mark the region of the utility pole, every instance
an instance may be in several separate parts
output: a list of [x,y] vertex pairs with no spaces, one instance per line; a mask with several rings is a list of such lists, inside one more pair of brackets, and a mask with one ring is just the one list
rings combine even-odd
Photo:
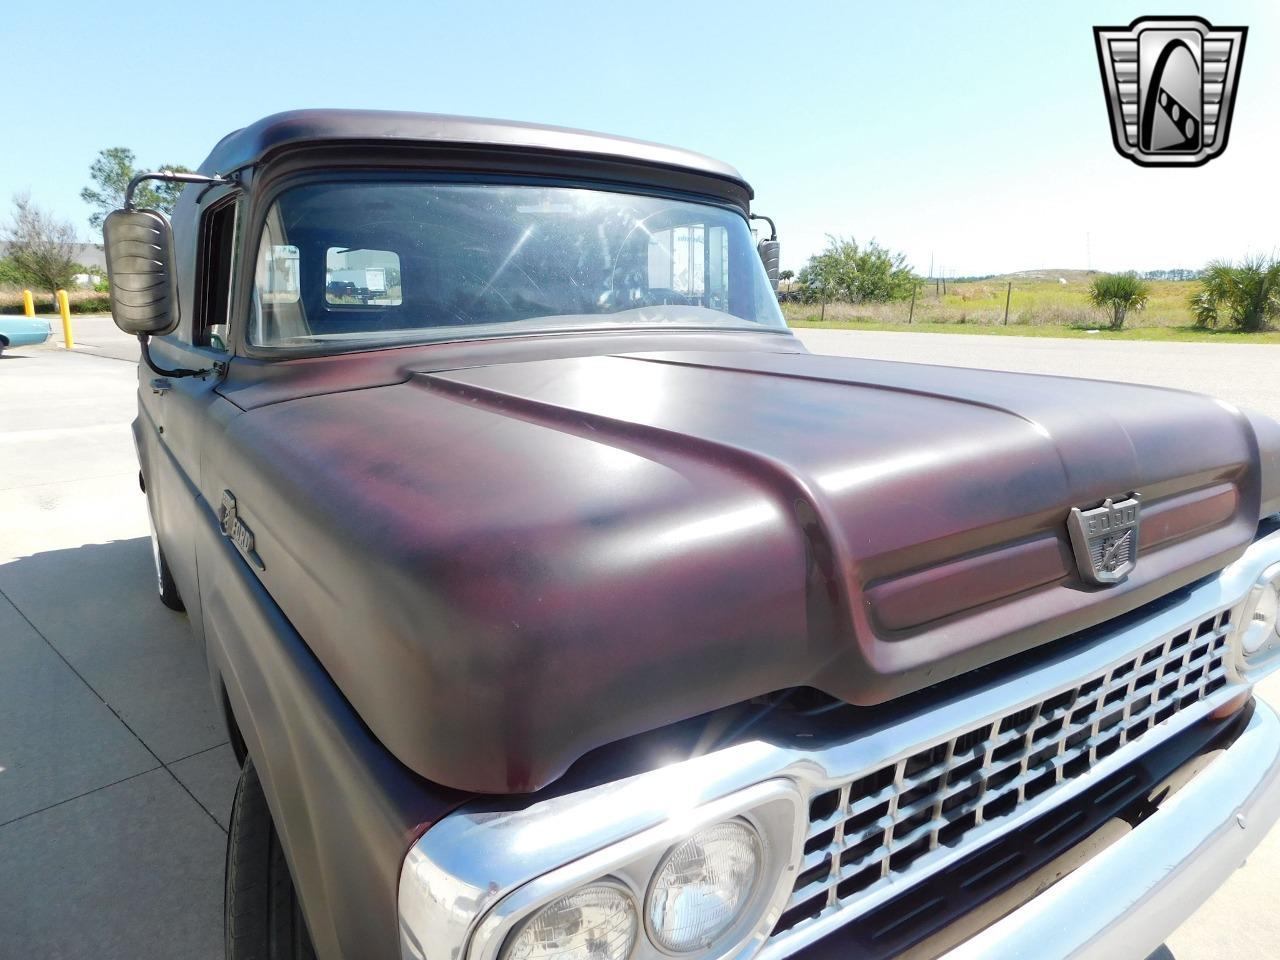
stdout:
[[1011,295],[1011,280],[1008,282],[1006,304],[1004,318],[1004,325],[1008,324]]
[[909,314],[908,323],[910,324],[913,322],[914,306],[916,295],[917,284],[913,281],[912,293]]

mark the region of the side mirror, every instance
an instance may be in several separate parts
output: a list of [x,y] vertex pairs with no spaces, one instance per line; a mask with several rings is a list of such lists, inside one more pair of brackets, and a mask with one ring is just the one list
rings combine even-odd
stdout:
[[165,335],[177,326],[176,294],[170,223],[164,215],[155,211],[126,209],[113,211],[104,221],[103,232],[112,314],[116,325],[124,332],[133,335]]
[[760,240],[757,245],[757,251],[763,263],[772,288],[777,293],[780,276],[780,243],[777,239]]

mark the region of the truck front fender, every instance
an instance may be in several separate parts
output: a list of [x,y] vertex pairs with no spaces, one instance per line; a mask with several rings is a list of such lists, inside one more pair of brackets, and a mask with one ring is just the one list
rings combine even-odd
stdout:
[[319,958],[349,957],[394,960],[399,957],[397,895],[401,864],[410,845],[430,826],[466,799],[467,795],[429,783],[404,767],[372,736],[212,518],[214,513],[205,507],[197,534],[197,556],[208,656],[215,689],[223,689],[233,719],[258,770]]

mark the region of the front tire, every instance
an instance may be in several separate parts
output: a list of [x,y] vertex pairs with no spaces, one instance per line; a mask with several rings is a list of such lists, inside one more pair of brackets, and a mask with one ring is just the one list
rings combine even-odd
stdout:
[[315,954],[299,905],[292,879],[252,760],[246,758],[236,791],[228,836],[225,877],[224,919],[226,960],[315,960]]

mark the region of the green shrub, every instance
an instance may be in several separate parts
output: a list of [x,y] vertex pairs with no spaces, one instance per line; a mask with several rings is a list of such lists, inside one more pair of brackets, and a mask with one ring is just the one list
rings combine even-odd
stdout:
[[1090,287],[1089,299],[1094,306],[1111,310],[1112,314],[1111,329],[1116,330],[1122,329],[1128,310],[1138,311],[1146,307],[1150,294],[1150,287],[1133,272],[1114,274],[1104,274],[1094,279]]
[[0,285],[23,286],[26,282],[26,277],[10,257],[0,258]]
[[106,294],[94,294],[72,299],[70,305],[73,313],[110,313],[110,298]]
[[902,254],[891,251],[873,241],[861,247],[853,238],[829,237],[827,249],[812,257],[795,281],[803,302],[812,304],[839,301],[852,304],[883,303],[910,299],[916,281]]
[[1256,332],[1264,330],[1280,317],[1280,261],[1260,256],[1244,258],[1238,266],[1229,261],[1213,261],[1205,268],[1199,291],[1189,299],[1197,327],[1215,327],[1223,319],[1241,331]]

